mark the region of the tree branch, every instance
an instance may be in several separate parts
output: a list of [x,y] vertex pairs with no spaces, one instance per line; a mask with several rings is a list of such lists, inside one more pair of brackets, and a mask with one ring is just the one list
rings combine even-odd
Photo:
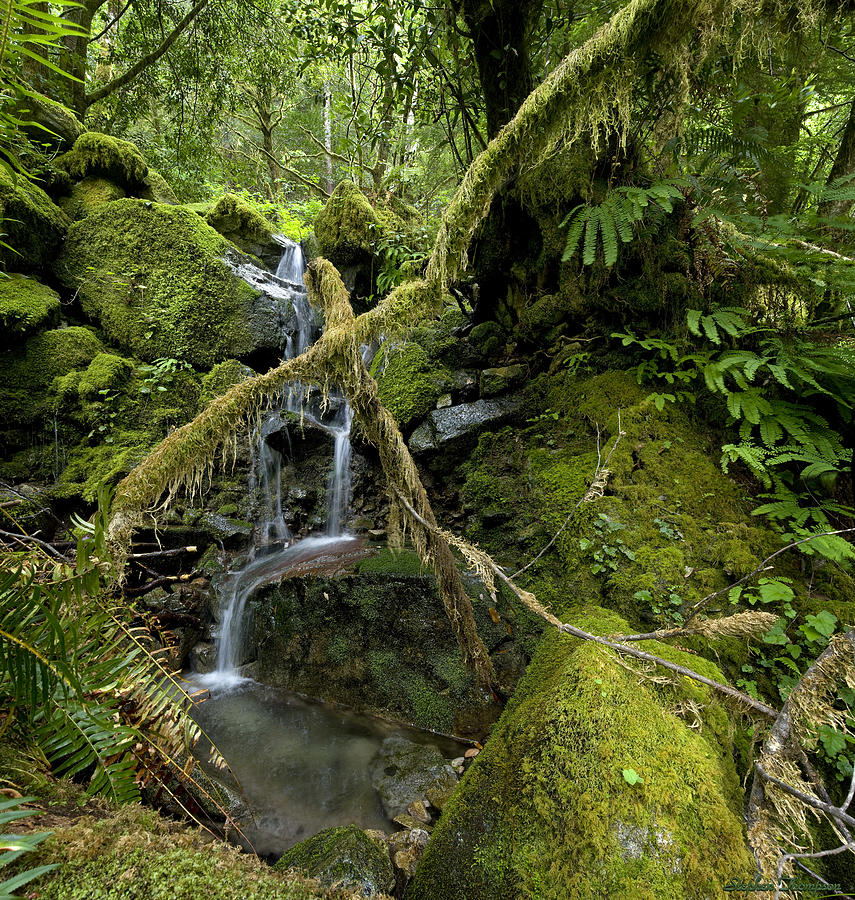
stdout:
[[145,55],[124,73],[96,90],[86,95],[84,103],[87,109],[94,104],[137,78],[140,73],[156,62],[166,53],[181,34],[208,4],[210,0],[197,0],[197,2],[179,22],[157,49]]

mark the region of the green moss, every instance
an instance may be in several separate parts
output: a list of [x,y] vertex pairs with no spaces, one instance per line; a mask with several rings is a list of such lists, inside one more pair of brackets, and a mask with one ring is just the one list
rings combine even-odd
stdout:
[[291,872],[277,873],[256,858],[222,842],[208,839],[198,829],[189,829],[171,822],[140,806],[131,805],[118,810],[102,807],[99,818],[83,817],[68,827],[62,827],[32,855],[27,856],[27,864],[58,864],[58,868],[31,885],[44,900],[194,900],[201,897],[212,900],[321,900],[325,898],[344,900],[351,892],[324,889],[315,882]]
[[387,847],[382,841],[376,840],[354,825],[326,829],[286,851],[274,867],[279,872],[293,868],[317,878],[325,885],[339,884],[344,887],[362,891],[369,896],[394,889],[395,877]]
[[422,575],[426,573],[419,556],[415,552],[406,550],[393,550],[385,548],[378,553],[364,560],[358,564],[357,570],[359,574],[385,574]]
[[48,414],[56,402],[48,393],[55,378],[86,367],[105,348],[91,330],[83,327],[71,327],[48,331],[31,338],[20,351],[3,354],[0,358],[5,377],[0,389],[0,419],[3,423],[30,424],[40,415]]
[[230,245],[218,233],[186,208],[127,199],[99,206],[71,228],[63,250],[55,265],[56,274],[70,289],[79,291],[80,303],[87,314],[97,319],[111,342],[145,360],[167,357],[180,358],[200,367],[208,367],[222,359],[244,355],[253,348],[247,324],[256,292],[234,274],[222,260]]
[[414,343],[402,343],[389,350],[380,350],[386,356],[383,370],[377,377],[378,391],[381,400],[402,428],[406,428],[431,411],[445,388],[444,373],[430,365],[426,351],[419,345]]
[[216,397],[223,395],[229,388],[255,374],[252,369],[236,360],[228,359],[215,365],[202,379],[202,387],[201,402],[206,404]]
[[35,144],[45,144],[51,147],[62,149],[73,145],[75,141],[86,129],[71,111],[58,102],[43,94],[35,93],[30,91],[27,96],[19,99],[15,105],[17,116],[23,120],[22,128]]
[[60,200],[60,204],[67,214],[74,220],[82,218],[92,209],[99,204],[124,198],[126,194],[125,190],[111,181],[101,177],[88,177],[72,186],[70,194]]
[[263,246],[271,242],[274,228],[264,217],[241,198],[233,194],[225,194],[207,214],[205,221],[247,253],[256,253],[259,246]]
[[133,368],[132,362],[114,354],[108,353],[101,353],[93,359],[78,381],[77,388],[81,399],[88,400],[95,399],[100,393],[118,389],[126,382]]
[[8,277],[0,277],[0,345],[10,346],[36,331],[57,323],[59,315],[60,305],[59,297],[53,290],[33,279],[18,275],[12,275]]
[[365,261],[370,257],[379,224],[376,212],[366,197],[353,182],[345,181],[339,183],[325,206],[317,215],[314,226],[321,254],[338,266],[346,266]]
[[178,204],[178,199],[171,186],[167,181],[160,173],[149,167],[143,186],[138,192],[140,197],[151,201],[173,205]]
[[11,271],[27,271],[43,268],[56,253],[70,223],[64,212],[54,204],[43,190],[20,175],[14,176],[0,166],[0,218],[5,233],[3,239],[12,249],[0,245],[0,265]]
[[68,173],[74,179],[81,180],[89,176],[96,176],[108,179],[126,189],[132,190],[142,187],[148,174],[148,167],[137,147],[133,143],[96,132],[86,132],[76,140],[72,149],[58,158],[57,165]]
[[[705,726],[699,734],[667,708],[682,699],[638,680],[598,648],[552,633],[545,639],[489,741],[445,809],[407,895],[409,900],[504,898],[670,898],[723,897],[722,885],[732,878],[753,872],[734,798],[739,784],[730,758],[726,714],[704,688],[690,688],[706,709]],[[624,630],[628,624],[602,610],[589,610],[573,619],[581,627],[606,633]],[[683,652],[652,645],[653,651],[679,655],[686,665],[697,661]],[[629,785],[621,774],[631,767],[643,778],[642,784]]]

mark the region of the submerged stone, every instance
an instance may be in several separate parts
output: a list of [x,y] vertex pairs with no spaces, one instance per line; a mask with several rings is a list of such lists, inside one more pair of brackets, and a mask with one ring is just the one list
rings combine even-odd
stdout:
[[367,897],[392,891],[395,885],[395,875],[387,846],[381,839],[360,829],[354,825],[326,829],[286,851],[274,866],[275,870],[297,869],[315,878],[325,886],[337,885],[347,889],[358,891]]
[[456,786],[457,777],[436,746],[415,743],[400,735],[391,735],[383,743],[371,766],[372,782],[379,795],[385,812],[391,819],[405,812],[418,821],[410,809],[412,804],[420,804],[428,791],[435,787],[442,793]]

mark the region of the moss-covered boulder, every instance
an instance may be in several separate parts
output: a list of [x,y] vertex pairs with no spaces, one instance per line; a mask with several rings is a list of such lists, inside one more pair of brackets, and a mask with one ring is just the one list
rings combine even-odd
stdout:
[[36,331],[57,324],[59,316],[60,300],[55,291],[33,279],[14,274],[7,277],[0,277],[0,349],[8,349],[19,343],[22,338],[30,335]]
[[108,179],[100,177],[88,177],[72,185],[69,194],[59,199],[58,204],[72,220],[77,220],[86,215],[99,204],[113,201],[127,197],[126,191],[121,187]]
[[[741,794],[731,755],[730,724],[725,711],[707,689],[687,682],[676,689],[655,686],[638,678],[595,645],[553,633],[545,639],[491,737],[447,805],[406,895],[407,900],[489,900],[524,897],[552,900],[611,897],[687,900],[724,897],[723,884],[753,872],[741,822]],[[602,633],[624,632],[628,624],[605,610],[593,609],[574,615],[574,624]],[[722,677],[713,665],[681,651],[651,643],[648,648],[717,679]],[[693,704],[704,709],[702,729],[695,731],[691,712],[680,715]]]
[[377,214],[369,201],[353,182],[345,180],[339,183],[325,206],[317,215],[314,225],[321,255],[332,261],[335,265],[347,267],[364,262],[370,259],[379,224]]
[[172,187],[160,173],[149,167],[148,174],[145,179],[142,186],[137,193],[140,198],[171,205],[177,205],[179,201]]
[[448,374],[430,364],[426,351],[419,344],[406,342],[388,350],[381,350],[377,365],[382,367],[377,377],[377,381],[380,398],[402,428],[406,428],[423,417],[434,408],[437,400],[448,388]]
[[0,364],[5,376],[0,387],[0,424],[5,426],[29,424],[52,408],[57,400],[49,393],[54,379],[75,370],[86,369],[91,361],[104,350],[104,346],[90,329],[82,327],[70,327],[47,331],[30,338],[22,349],[0,355]]
[[269,263],[277,260],[282,254],[282,248],[273,238],[274,228],[262,215],[241,198],[233,194],[225,194],[209,211],[206,216],[206,221],[221,234],[245,252],[260,258]]
[[3,241],[10,246],[0,246],[0,265],[11,271],[29,272],[44,269],[58,250],[69,224],[66,214],[54,204],[44,191],[21,175],[14,176],[0,166],[0,215],[5,233]]
[[130,191],[143,187],[148,173],[148,167],[136,144],[96,132],[86,132],[76,140],[71,150],[67,152],[57,159],[57,165],[66,171],[72,179],[81,180],[89,176],[105,178]]
[[16,116],[23,122],[22,129],[33,143],[46,145],[55,150],[68,150],[87,129],[71,111],[58,102],[42,94],[31,93],[16,102]]
[[196,214],[184,208],[130,199],[99,205],[70,229],[66,243],[55,265],[55,273],[70,290],[77,291],[84,312],[99,323],[107,337],[119,347],[145,360],[169,357],[183,360],[206,369],[220,360],[247,355],[254,347],[248,324],[258,293],[236,276],[223,259],[231,245]]
[[384,841],[352,825],[326,829],[286,851],[274,867],[277,871],[296,869],[317,879],[322,884],[328,886],[336,885],[360,892],[367,897],[391,892],[395,885],[395,876],[388,849]]

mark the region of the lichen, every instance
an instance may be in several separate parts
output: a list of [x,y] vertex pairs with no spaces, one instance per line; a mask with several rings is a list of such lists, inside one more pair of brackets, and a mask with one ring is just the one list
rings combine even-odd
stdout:
[[60,305],[59,297],[55,291],[33,279],[18,275],[13,275],[6,277],[0,277],[0,346],[10,347],[33,332],[57,323],[59,315]]
[[338,266],[346,266],[365,261],[369,258],[376,238],[379,222],[376,212],[366,197],[353,182],[345,181],[339,183],[325,206],[317,215],[314,226],[321,254]]
[[[728,747],[727,716],[705,689],[691,687],[695,700],[705,706],[704,727],[699,733],[679,717],[680,690],[645,683],[609,658],[602,649],[552,633],[544,641],[487,744],[446,807],[407,895],[408,900],[475,900],[508,896],[530,898],[663,897],[686,898],[723,896],[723,883],[752,871],[737,804],[738,782]],[[628,625],[602,609],[590,609],[574,615],[574,623],[591,631],[623,631]],[[632,768],[643,780],[631,786],[621,774]],[[694,657],[669,648],[662,651],[694,665]]]
[[116,183],[127,190],[133,190],[143,187],[148,173],[148,166],[135,144],[96,132],[87,132],[78,137],[71,150],[57,158],[57,165],[68,173],[74,179],[81,180],[89,176],[105,178]]
[[68,289],[78,291],[82,309],[98,321],[109,340],[141,359],[180,358],[204,369],[222,359],[244,355],[253,349],[247,323],[256,292],[234,274],[222,260],[230,244],[195,214],[184,208],[127,199],[97,206],[84,219],[72,225],[65,245],[53,268]]

